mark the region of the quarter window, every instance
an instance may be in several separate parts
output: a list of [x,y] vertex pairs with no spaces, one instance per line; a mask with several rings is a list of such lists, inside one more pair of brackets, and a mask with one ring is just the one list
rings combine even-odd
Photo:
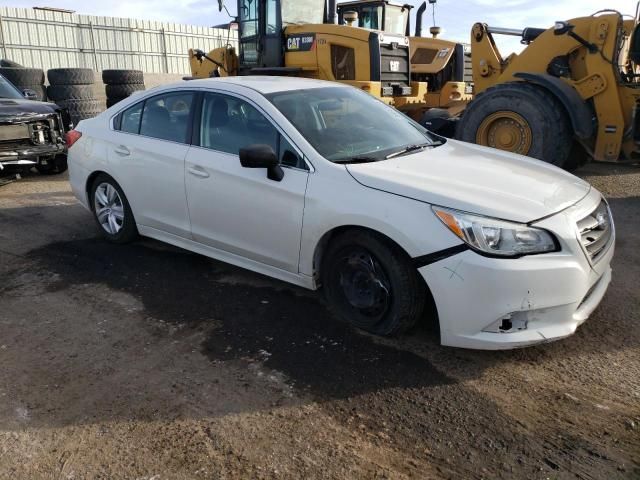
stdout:
[[140,134],[146,136],[159,139],[182,143],[189,143],[187,136],[191,110],[193,101],[193,93],[172,93],[170,94],[160,95],[147,99],[145,102],[140,129]]
[[141,103],[136,104],[123,112],[121,115],[120,126],[119,130],[124,132],[138,134],[140,129],[140,124],[142,109],[144,102],[139,102]]

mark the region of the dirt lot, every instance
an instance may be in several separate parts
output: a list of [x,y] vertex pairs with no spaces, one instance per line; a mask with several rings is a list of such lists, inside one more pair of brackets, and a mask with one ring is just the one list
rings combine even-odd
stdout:
[[0,479],[77,479],[374,478],[442,478],[601,479],[640,479],[640,168],[593,165],[578,172],[609,196],[619,232],[613,282],[603,304],[572,338],[538,347],[507,352],[478,352],[440,347],[433,333],[423,327],[410,336],[385,341],[356,332],[330,317],[318,295],[146,239],[127,246],[111,246],[100,239],[91,217],[73,200],[66,177],[31,177],[0,187]]

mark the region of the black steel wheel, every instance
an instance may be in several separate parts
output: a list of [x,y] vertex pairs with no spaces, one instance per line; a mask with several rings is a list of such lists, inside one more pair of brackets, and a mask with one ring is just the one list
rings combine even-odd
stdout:
[[321,268],[322,285],[330,309],[340,318],[363,330],[380,335],[396,335],[413,327],[420,318],[425,307],[426,289],[410,259],[401,249],[384,237],[364,230],[352,230],[344,233],[333,239],[327,249]]

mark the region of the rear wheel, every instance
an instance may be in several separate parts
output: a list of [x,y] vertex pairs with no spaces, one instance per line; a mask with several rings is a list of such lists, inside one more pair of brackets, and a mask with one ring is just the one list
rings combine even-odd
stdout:
[[329,308],[340,318],[363,330],[379,335],[394,335],[406,331],[415,325],[422,315],[425,304],[425,287],[408,256],[388,240],[375,234],[364,231],[355,230],[343,233],[331,241],[322,264],[322,283]]
[[104,237],[108,240],[115,243],[127,243],[135,239],[138,234],[134,218],[128,202],[120,186],[110,176],[103,174],[98,175],[93,183],[90,193],[91,206],[96,220]]
[[492,87],[481,93],[470,103],[458,125],[456,135],[458,139],[540,159],[560,167],[565,167],[573,143],[570,123],[563,107],[552,94],[541,88],[522,82],[511,82]]

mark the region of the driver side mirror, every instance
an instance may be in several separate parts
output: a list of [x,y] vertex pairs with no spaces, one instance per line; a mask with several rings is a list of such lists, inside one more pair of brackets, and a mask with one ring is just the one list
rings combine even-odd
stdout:
[[30,89],[23,89],[22,92],[25,99],[30,100],[37,100],[37,94],[34,90]]
[[267,168],[267,178],[274,181],[281,181],[284,176],[284,172],[280,164],[276,154],[271,146],[263,144],[254,144],[240,149],[239,154],[240,162],[243,168]]
[[224,0],[218,0],[218,4],[219,12],[223,12],[222,11],[224,7]]
[[573,30],[574,26],[565,21],[556,21],[554,27],[554,35],[558,36],[566,34],[570,31]]

